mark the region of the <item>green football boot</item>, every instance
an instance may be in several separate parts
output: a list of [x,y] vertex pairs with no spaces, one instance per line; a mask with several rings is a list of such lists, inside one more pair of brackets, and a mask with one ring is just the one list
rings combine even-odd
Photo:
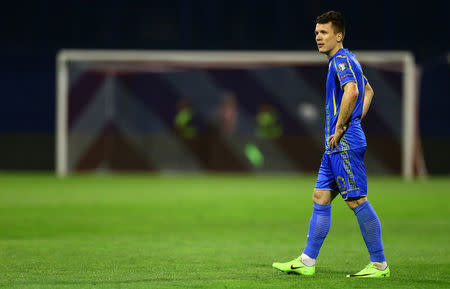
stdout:
[[364,269],[359,272],[354,274],[348,275],[345,277],[349,277],[368,278],[383,278],[390,277],[390,270],[387,266],[385,270],[380,270],[372,263],[368,264]]
[[301,257],[299,257],[291,261],[284,263],[273,263],[272,267],[286,273],[291,274],[296,274],[309,276],[314,274],[315,272],[315,266],[306,266],[306,265],[302,263]]

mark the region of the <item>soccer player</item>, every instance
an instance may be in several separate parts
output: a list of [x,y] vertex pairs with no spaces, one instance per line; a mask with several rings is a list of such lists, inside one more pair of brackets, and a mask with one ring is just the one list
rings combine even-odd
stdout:
[[305,275],[313,275],[315,271],[315,263],[321,247],[329,231],[331,223],[331,203],[339,193],[356,216],[364,240],[370,256],[370,264],[358,273],[347,275],[347,277],[369,277],[374,278],[390,276],[390,270],[386,262],[383,247],[380,222],[378,217],[367,198],[367,182],[364,161],[366,146],[365,135],[361,127],[361,121],[367,113],[374,93],[368,81],[363,74],[361,66],[353,54],[342,46],[345,34],[345,27],[344,18],[340,12],[330,11],[316,17],[315,38],[319,52],[325,54],[328,58],[329,65],[326,86],[326,99],[325,148],[312,198],[314,202],[312,216],[310,221],[306,247],[298,258],[286,263],[273,263],[273,267],[284,272]]

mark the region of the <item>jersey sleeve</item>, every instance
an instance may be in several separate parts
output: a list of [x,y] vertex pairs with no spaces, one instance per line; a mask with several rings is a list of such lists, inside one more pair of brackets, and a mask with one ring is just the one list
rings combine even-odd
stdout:
[[365,75],[363,75],[364,85],[364,86],[367,85],[368,81]]
[[348,59],[348,57],[339,55],[334,59],[334,64],[338,79],[340,83],[340,87],[342,88],[346,83],[351,82],[357,82],[355,74]]

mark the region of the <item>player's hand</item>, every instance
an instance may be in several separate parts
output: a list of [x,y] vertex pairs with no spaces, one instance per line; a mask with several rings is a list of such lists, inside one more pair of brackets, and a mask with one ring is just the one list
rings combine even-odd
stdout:
[[344,134],[348,127],[348,125],[346,125],[342,128],[337,127],[336,126],[335,133],[328,138],[328,141],[331,152],[335,147],[338,151],[339,149],[338,145],[340,140]]

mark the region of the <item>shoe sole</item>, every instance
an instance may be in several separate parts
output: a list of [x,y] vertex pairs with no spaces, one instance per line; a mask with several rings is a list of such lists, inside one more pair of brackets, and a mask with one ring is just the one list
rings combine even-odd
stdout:
[[354,278],[388,278],[391,276],[387,274],[383,274],[379,276],[369,276],[363,275],[365,276],[352,275],[348,275],[345,277]]
[[301,273],[299,273],[295,271],[289,271],[287,272],[277,268],[273,267],[275,269],[281,272],[285,273],[289,275],[298,275],[307,276],[311,276],[315,274],[306,275]]

